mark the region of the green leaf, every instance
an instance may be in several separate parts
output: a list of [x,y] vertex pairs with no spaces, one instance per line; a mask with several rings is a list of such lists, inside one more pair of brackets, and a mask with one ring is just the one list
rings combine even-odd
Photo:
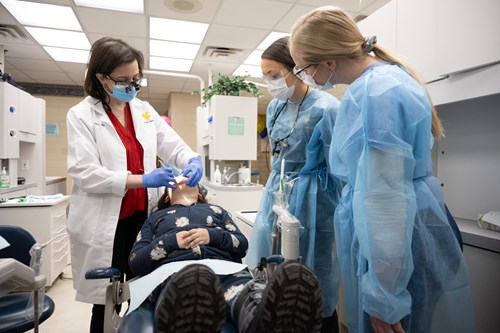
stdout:
[[[202,89],[204,93],[203,98],[203,104],[205,104],[209,101],[212,96],[216,95],[220,95],[239,96],[241,91],[246,91],[254,96],[259,98],[263,96],[263,94],[255,84],[247,82],[246,79],[250,75],[242,76],[227,76],[219,74],[216,82],[206,88]],[[198,91],[194,91],[191,93],[201,93]]]

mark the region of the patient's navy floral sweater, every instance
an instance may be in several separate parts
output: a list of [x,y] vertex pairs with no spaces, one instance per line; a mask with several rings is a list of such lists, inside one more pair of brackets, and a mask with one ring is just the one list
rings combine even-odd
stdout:
[[[145,222],[138,235],[129,257],[129,264],[132,271],[138,275],[144,275],[150,273],[159,266],[174,261],[205,259],[219,259],[238,262],[245,256],[248,245],[247,239],[240,231],[233,221],[229,213],[220,206],[203,203],[198,203],[188,206],[176,205],[154,212]],[[179,248],[176,239],[177,232],[197,228],[208,228],[210,243],[193,249]]]

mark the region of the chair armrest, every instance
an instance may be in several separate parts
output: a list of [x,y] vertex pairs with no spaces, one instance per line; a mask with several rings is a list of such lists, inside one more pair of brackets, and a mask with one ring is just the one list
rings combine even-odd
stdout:
[[90,270],[86,272],[85,277],[87,279],[112,279],[112,278],[116,279],[120,277],[121,273],[119,269],[111,267],[106,267],[108,268],[98,268]]
[[21,288],[25,290],[36,290],[45,286],[46,278],[44,275],[35,276],[35,273],[33,269],[12,258],[0,259],[0,297],[10,292]]

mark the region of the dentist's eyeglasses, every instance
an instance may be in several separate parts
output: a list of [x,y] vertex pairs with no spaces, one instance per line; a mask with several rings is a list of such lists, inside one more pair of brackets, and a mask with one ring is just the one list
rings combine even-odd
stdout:
[[128,91],[133,88],[135,88],[135,90],[140,90],[141,87],[140,84],[143,78],[142,72],[133,77],[131,81],[121,79],[114,78],[109,75],[103,75],[109,80],[113,81],[116,86],[126,87]]
[[127,80],[125,80],[122,78],[116,79],[118,78],[113,78],[112,76],[108,75],[104,75],[106,78],[114,82],[115,85],[122,86],[128,86],[134,84],[139,86],[143,78],[143,75],[141,74],[137,74],[139,75],[134,76],[131,81]]
[[295,76],[296,76],[302,81],[304,81],[306,73],[305,72],[308,68],[312,66],[314,64],[310,64],[302,68],[300,68],[296,66],[293,68],[293,72]]

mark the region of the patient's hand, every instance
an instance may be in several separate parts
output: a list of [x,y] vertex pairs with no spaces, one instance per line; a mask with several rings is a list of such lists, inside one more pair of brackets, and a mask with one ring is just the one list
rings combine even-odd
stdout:
[[209,234],[207,229],[198,228],[196,229],[192,229],[188,231],[183,231],[176,233],[176,237],[179,248],[186,248],[184,249],[194,248],[201,245],[209,244],[210,240]]

